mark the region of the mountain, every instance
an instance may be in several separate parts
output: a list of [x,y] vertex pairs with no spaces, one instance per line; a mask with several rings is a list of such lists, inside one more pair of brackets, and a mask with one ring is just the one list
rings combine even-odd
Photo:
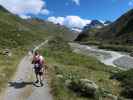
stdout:
[[91,23],[86,25],[82,30],[83,31],[85,31],[93,29],[99,29],[103,28],[103,27],[108,25],[111,24],[111,21],[104,21],[106,22],[97,20],[92,20]]
[[68,40],[73,40],[73,38],[75,38],[72,31],[68,31],[70,30],[68,28],[59,26],[49,22],[37,19],[34,19],[24,20],[20,18],[16,15],[14,15],[9,12],[4,8],[1,5],[0,7],[0,48],[14,48],[29,45],[34,43],[32,42],[35,42],[39,40],[42,41],[47,37],[50,36],[58,35],[64,37]]
[[104,26],[106,26],[112,23],[111,21],[105,21],[104,24]]
[[6,12],[8,12],[8,10],[7,10],[2,6],[0,4],[0,10]]
[[133,9],[132,9],[126,13],[116,20],[115,22],[108,26],[102,29],[98,32],[96,34],[96,38],[99,39],[100,39],[100,38],[105,40],[106,41],[115,42],[113,43],[124,44],[122,43],[127,44],[133,44]]
[[[85,35],[85,38],[89,38],[85,40],[91,40],[93,37],[93,40],[100,41],[102,41],[103,43],[103,41],[111,43],[122,44],[133,44],[133,9],[132,9],[130,10],[126,13],[124,14],[114,22],[109,25],[97,30],[94,32],[92,33],[94,34],[90,34],[90,31],[86,30],[83,34],[87,34],[88,36],[86,37]],[[77,41],[78,40],[84,40],[84,36],[81,36],[82,34],[78,37]]]
[[[108,25],[111,24],[111,21],[104,21],[106,22],[97,20],[92,20],[90,23],[85,26],[83,27],[85,28],[73,27],[70,29],[73,31],[79,33],[81,33],[86,30],[94,29],[98,29],[103,28],[103,27]],[[80,34],[78,34],[78,35],[79,35]]]
[[78,36],[75,34],[76,33],[72,31],[68,28],[64,26],[59,24],[55,24],[51,22],[39,19],[35,18],[31,18],[33,19],[29,19],[27,20],[29,24],[30,23],[32,26],[33,27],[34,27],[42,31],[46,31],[48,34],[46,35],[50,36],[48,35],[53,35],[62,36],[63,39],[64,37],[64,40],[71,41],[72,41]]
[[86,25],[81,32],[77,38],[76,41],[80,41],[85,38],[89,38],[87,37],[89,36],[92,35],[90,36],[95,35],[93,34],[102,28],[109,25],[110,23],[111,25],[111,21],[104,21],[106,22],[97,20],[92,20],[91,23]]
[[91,28],[101,28],[105,25],[103,23],[98,20],[92,20],[90,24],[88,24],[88,27]]
[[71,40],[73,38],[69,38],[72,37],[72,32],[70,31],[65,27],[61,27],[57,25],[39,19],[35,19],[25,20],[21,19],[20,17],[9,12],[4,8],[1,5],[0,7],[0,73],[4,75],[2,77],[1,75],[0,88],[0,93],[2,87],[6,87],[6,84],[4,83],[8,83],[8,82],[14,74],[17,68],[17,66],[23,56],[27,54],[27,51],[31,50],[34,46],[39,44],[43,41],[44,43],[44,40],[57,36],[58,36],[63,39],[66,38]]
[[[110,66],[106,66],[98,61],[94,57],[86,56],[79,54],[74,53],[70,47],[70,46],[67,41],[64,41],[64,39],[71,40],[74,35],[75,37],[75,33],[74,33],[64,26],[61,26],[57,24],[53,24],[49,22],[43,20],[37,19],[33,19],[24,20],[15,15],[14,15],[10,13],[5,9],[4,8],[0,8],[0,51],[5,49],[9,48],[10,52],[11,52],[11,56],[6,56],[4,55],[0,52],[0,71],[1,75],[0,87],[0,91],[5,88],[7,84],[16,71],[18,63],[20,62],[20,60],[29,49],[31,49],[35,43],[38,44],[47,39],[49,39],[48,44],[44,46],[46,47],[40,49],[41,54],[46,58],[46,61],[48,65],[48,70],[49,85],[53,95],[54,100],[69,100],[67,99],[76,100],[91,99],[96,100],[97,96],[103,100],[109,100],[110,98],[110,93],[113,97],[117,97],[111,94],[119,95],[120,94],[116,92],[121,89],[117,84],[120,84],[115,81],[114,81],[110,79],[112,73],[116,73],[117,70],[114,69]],[[101,88],[105,88],[103,90],[97,91],[93,89],[92,90],[93,84],[97,89]],[[114,91],[109,91],[109,95],[105,92],[109,90],[113,90]],[[79,91],[83,93],[83,96],[79,95]],[[85,86],[86,82],[88,84],[89,81],[90,86],[86,85]],[[26,95],[27,98],[31,95]],[[79,84],[79,83],[83,83],[83,84]],[[74,91],[78,89],[78,91]],[[47,38],[50,37],[52,38]],[[28,57],[27,55],[26,58]],[[99,84],[100,81],[100,86]],[[115,85],[114,82],[116,83]],[[63,97],[62,95],[63,92]],[[104,96],[102,95],[105,94]]]
[[27,45],[31,43],[31,40],[34,41],[36,33],[36,31],[35,30],[31,30],[31,29],[27,27],[30,26],[28,23],[17,16],[10,13],[4,8],[1,5],[0,7],[0,48],[17,48],[19,46],[24,46],[26,43]]
[[99,28],[98,29],[103,27],[104,25],[104,23],[103,23],[98,20],[92,20],[91,23],[86,25],[83,29],[83,31],[95,28]]

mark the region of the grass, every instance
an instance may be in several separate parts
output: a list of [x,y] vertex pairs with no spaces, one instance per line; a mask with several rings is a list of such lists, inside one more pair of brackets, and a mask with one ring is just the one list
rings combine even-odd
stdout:
[[122,92],[121,90],[121,95],[127,98],[132,99],[133,99],[133,94],[132,96],[133,92],[133,69],[131,69],[129,70],[120,72],[113,75],[112,78],[114,78],[120,81],[121,82]]
[[85,42],[79,42],[80,44],[87,45],[100,45],[101,43],[97,41],[87,41]]
[[132,53],[133,51],[133,46],[129,45],[116,44],[112,43],[104,43],[97,41],[91,40],[93,41],[80,42],[78,43],[85,45],[94,45],[98,46],[99,49],[103,49],[117,51],[125,52]]
[[[67,87],[66,88],[65,81],[67,80],[71,78],[71,77],[78,78],[86,78],[90,80],[93,80],[101,88],[103,88],[111,93],[118,96],[120,91],[119,82],[110,79],[110,76],[116,71],[114,68],[107,66],[104,65],[95,59],[95,58],[83,56],[83,55],[73,53],[67,43],[60,38],[56,37],[57,38],[52,38],[52,39],[49,43],[48,47],[43,49],[42,52],[44,56],[45,56],[46,60],[49,65],[49,71],[50,81],[52,89],[52,92],[56,100],[87,100],[89,99],[78,95]],[[54,25],[50,23],[49,24],[44,22],[43,24],[34,23],[30,22],[28,23],[25,21],[16,16],[11,14],[0,8],[0,51],[4,51],[4,49],[10,49],[13,56],[9,57],[8,57],[0,53],[0,90],[6,86],[6,84],[11,78],[14,74],[17,68],[17,66],[20,60],[23,56],[28,50],[28,48],[32,47],[31,45],[35,43],[37,44],[44,40],[48,37],[57,34],[61,36],[70,32],[65,28]],[[59,79],[58,75],[62,75],[64,79]],[[45,28],[42,26],[46,26]]]
[[11,57],[8,57],[10,56],[0,54],[0,60],[1,58],[0,63],[0,90],[1,92],[3,88],[4,89],[7,84],[7,82],[9,82],[11,78],[14,74],[16,72],[17,66],[20,60],[25,53],[25,52],[21,50],[21,52],[19,51],[18,53],[18,49],[15,50],[11,53],[13,53]]
[[[115,69],[109,66],[106,66],[94,58],[90,57],[87,57],[79,54],[73,53],[67,43],[62,41],[61,39],[54,39],[54,41],[58,41],[56,43],[52,41],[53,42],[49,42],[49,46],[48,46],[41,50],[49,66],[49,70],[48,68],[49,73],[50,83],[54,97],[55,100],[88,100],[88,98],[81,96],[80,96],[71,90],[65,85],[67,80],[71,79],[72,77],[77,78],[85,78],[94,81],[100,88],[104,89],[113,94],[118,96],[120,92],[119,82],[114,80],[111,80],[110,78],[112,74],[116,71]],[[59,78],[58,75],[60,75],[64,78]],[[93,100],[95,99],[89,98],[89,100]],[[65,48],[64,46],[65,44]],[[104,98],[102,99],[104,100]]]
[[[131,9],[126,13],[124,14],[114,22],[109,25],[104,27],[100,29],[95,29],[92,31],[91,29],[85,30],[82,32],[84,34],[80,35],[79,39],[80,41],[84,41],[84,40],[86,41],[92,39],[99,41],[97,40],[99,40],[106,43],[107,42],[118,43],[122,45],[124,44],[125,45],[132,45],[133,43],[133,37],[132,39],[133,35],[133,9]],[[83,35],[86,34],[86,36]]]
[[126,45],[122,45],[108,44],[102,44],[98,46],[100,49],[105,49],[117,51],[127,52],[131,53],[133,50],[133,46],[126,46],[128,45],[124,46]]
[[[23,57],[30,48],[33,48],[33,45],[37,45],[43,41],[47,38],[51,36],[58,35],[56,34],[63,36],[68,33],[71,33],[67,28],[63,28],[48,22],[42,21],[42,20],[40,21],[36,19],[36,23],[31,22],[22,19],[17,16],[10,13],[1,6],[0,7],[0,76],[1,74],[0,81],[0,89],[2,89],[8,82],[14,74],[17,68],[17,66],[22,57]],[[9,49],[11,51],[12,55],[11,57],[4,56],[2,53],[5,49]]]

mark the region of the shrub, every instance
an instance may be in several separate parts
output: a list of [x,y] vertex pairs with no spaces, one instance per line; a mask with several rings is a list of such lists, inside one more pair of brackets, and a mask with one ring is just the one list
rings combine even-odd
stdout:
[[133,98],[133,94],[132,96],[133,92],[133,69],[131,69],[127,71],[123,71],[113,75],[113,79],[114,78],[120,81],[121,81],[121,86],[122,84],[123,89],[121,93],[122,96],[129,98]]
[[94,98],[96,98],[98,90],[98,86],[92,81],[85,79],[75,79],[73,80],[72,80],[69,86],[69,88],[76,92],[78,94],[82,96]]

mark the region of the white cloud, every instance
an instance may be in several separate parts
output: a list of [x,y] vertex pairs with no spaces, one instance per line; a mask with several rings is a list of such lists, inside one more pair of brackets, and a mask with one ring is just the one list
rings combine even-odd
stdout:
[[44,14],[49,14],[49,11],[46,9],[43,8],[47,6],[46,5],[45,1],[41,0],[0,0],[0,5],[4,6],[6,9],[15,14],[20,15],[25,15],[26,17],[27,14],[31,14],[35,15],[40,14],[40,13],[46,15]]
[[59,23],[60,25],[64,25],[64,22],[65,18],[63,17],[57,17],[51,16],[53,17],[49,17],[48,20],[48,21],[52,22],[56,24]]
[[18,15],[23,19],[30,19],[31,17],[32,16],[22,15]]
[[73,1],[76,5],[80,5],[80,0],[72,0],[72,3]]
[[78,16],[72,16],[60,17],[56,17],[52,16],[54,17],[50,17],[49,16],[48,21],[52,22],[56,24],[58,23],[62,25],[64,25],[70,28],[75,28],[73,27],[79,28],[83,28],[85,25],[90,23],[91,21],[92,20],[83,19]]
[[133,0],[131,0],[128,4],[129,6],[133,6]]
[[49,15],[50,13],[51,12],[47,9],[44,9],[40,11],[40,14],[45,15]]

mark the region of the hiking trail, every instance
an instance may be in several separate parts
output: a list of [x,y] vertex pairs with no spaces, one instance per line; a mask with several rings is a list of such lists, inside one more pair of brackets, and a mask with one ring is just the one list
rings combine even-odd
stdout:
[[[3,93],[1,94],[0,99],[1,100],[53,100],[50,91],[47,81],[46,76],[44,76],[44,81],[43,79],[44,86],[42,87],[38,87],[32,84],[34,83],[32,82],[35,81],[35,77],[33,71],[33,65],[31,63],[32,56],[31,54],[27,54],[20,62],[18,66],[17,72],[15,74],[12,80],[10,80],[7,87]],[[47,43],[48,41],[47,39],[46,41],[42,43],[38,46],[35,48],[33,49],[36,50],[38,49]],[[34,77],[34,80],[33,79]]]

